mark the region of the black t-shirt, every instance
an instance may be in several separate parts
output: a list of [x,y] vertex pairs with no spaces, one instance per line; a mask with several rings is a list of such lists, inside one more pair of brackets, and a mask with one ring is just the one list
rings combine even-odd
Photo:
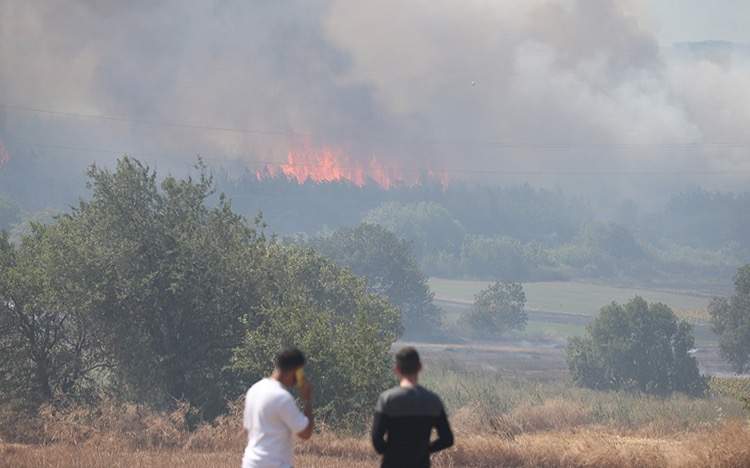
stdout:
[[[372,431],[372,442],[376,451],[383,455],[382,468],[421,468],[430,466],[430,454],[449,447],[453,444],[453,437],[442,402],[436,394],[420,386],[412,387],[395,387],[384,392],[380,396],[376,405]],[[432,428],[437,429],[438,439],[430,443]]]

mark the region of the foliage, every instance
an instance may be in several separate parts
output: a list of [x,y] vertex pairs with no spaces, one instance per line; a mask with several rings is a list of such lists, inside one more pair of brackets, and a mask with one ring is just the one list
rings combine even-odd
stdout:
[[314,248],[337,264],[350,269],[354,274],[366,278],[368,290],[386,298],[400,310],[402,322],[407,333],[434,330],[440,326],[440,311],[433,303],[433,295],[411,251],[409,243],[401,240],[381,226],[363,223],[353,228],[341,228],[329,236],[316,239],[311,243]]
[[476,294],[472,309],[464,318],[466,326],[475,334],[486,336],[496,336],[510,330],[524,330],[528,318],[525,310],[526,298],[521,283],[501,282],[497,281]]
[[491,238],[482,236],[468,236],[461,250],[461,266],[468,275],[475,275],[481,278],[498,278],[505,281],[517,281],[527,279],[531,267],[526,260],[521,243],[513,239],[502,237]]
[[613,303],[602,308],[599,315],[587,328],[587,336],[570,338],[567,349],[568,364],[573,380],[579,385],[601,390],[619,389],[664,395],[675,391],[693,395],[705,394],[706,383],[699,373],[696,361],[690,352],[694,345],[691,327],[686,321],[678,321],[671,308],[659,303],[649,304],[639,296],[624,305]]
[[43,402],[62,399],[78,399],[92,396],[93,389],[92,373],[106,365],[85,311],[85,302],[77,300],[75,283],[80,283],[79,270],[72,256],[63,248],[66,232],[63,226],[50,228],[34,224],[32,234],[24,238],[19,247],[9,244],[7,236],[0,233],[0,376],[0,402],[11,402],[24,406],[36,406]]
[[210,415],[221,409],[228,394],[237,390],[231,377],[223,370],[243,335],[241,317],[251,313],[258,298],[256,278],[263,240],[232,211],[228,202],[222,197],[214,209],[204,204],[212,189],[211,179],[202,171],[198,180],[179,180],[169,177],[158,183],[154,172],[137,161],[126,157],[119,161],[114,172],[93,167],[89,171],[92,200],[82,203],[60,222],[74,227],[70,247],[80,252],[80,260],[89,273],[78,286],[81,293],[80,301],[89,304],[91,318],[96,324],[101,339],[114,362],[114,386],[123,396],[157,404],[183,398]]
[[730,298],[715,298],[711,303],[708,310],[711,317],[712,328],[719,336],[719,346],[722,357],[729,362],[738,374],[750,369],[750,264],[738,269],[735,279],[735,294]]
[[742,403],[745,410],[750,412],[750,378],[744,377],[714,377],[716,376],[710,378],[709,385],[710,390],[716,394],[731,397],[736,399]]
[[402,330],[398,312],[380,297],[367,292],[364,281],[309,250],[298,247],[284,247],[269,239],[234,213],[225,197],[219,195],[209,207],[214,185],[200,162],[198,178],[157,180],[156,174],[138,161],[126,157],[119,160],[113,172],[93,166],[89,172],[91,198],[47,226],[36,223],[15,247],[4,233],[0,239],[0,377],[3,399],[36,405],[65,398],[107,394],[162,408],[184,401],[192,406],[191,417],[211,418],[223,411],[226,403],[246,390],[249,378],[258,379],[281,343],[302,347],[319,366],[312,366],[312,376],[320,378],[325,401],[344,401],[340,413],[352,411],[386,385],[388,349]]
[[17,220],[19,221],[8,230],[10,237],[10,241],[14,243],[20,242],[23,237],[32,235],[34,231],[34,225],[50,225],[54,223],[59,216],[64,213],[58,210],[48,208],[30,213],[26,213]]
[[364,218],[365,222],[382,226],[395,234],[400,238],[408,240],[415,246],[419,257],[440,252],[456,252],[460,248],[465,234],[464,229],[458,221],[442,206],[434,202],[403,203],[388,202],[369,212]]
[[341,269],[312,251],[294,247],[274,246],[272,250],[273,266],[268,272],[273,276],[269,286],[273,289],[266,296],[255,320],[259,325],[249,327],[242,343],[234,352],[233,367],[247,381],[255,381],[270,371],[274,354],[282,347],[294,345],[303,349],[308,359],[306,372],[315,386],[316,401],[323,413],[338,420],[351,414],[361,414],[387,385],[390,369],[389,349],[400,332],[399,312],[377,296],[368,293],[364,281]]

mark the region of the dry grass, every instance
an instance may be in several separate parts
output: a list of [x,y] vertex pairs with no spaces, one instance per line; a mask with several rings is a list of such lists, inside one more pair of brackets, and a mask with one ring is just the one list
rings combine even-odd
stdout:
[[[519,435],[511,439],[498,435],[484,434],[462,435],[457,438],[457,446],[433,458],[435,467],[641,467],[733,467],[750,466],[750,429],[745,424],[729,423],[715,430],[698,432],[667,439],[613,433],[588,427],[577,430],[549,431]],[[133,450],[115,446],[83,444],[78,446],[59,443],[48,446],[35,446],[12,444],[0,445],[0,467],[36,467],[40,468],[67,467],[229,467],[239,467],[242,449],[200,450],[184,448]],[[317,434],[311,442],[298,444],[295,466],[304,467],[356,468],[377,466],[377,460],[373,455],[366,440],[359,438],[344,438],[329,434]]]
[[[747,382],[724,379],[712,381],[715,395],[703,400],[677,396],[667,399],[573,389],[564,384],[544,384],[476,375],[456,375],[444,373],[437,376],[451,412],[457,442],[455,447],[432,458],[435,467],[640,467],[644,466],[685,467],[727,467],[750,466],[750,427],[743,409],[733,394],[746,389]],[[234,404],[227,415],[191,430],[185,422],[190,408],[179,404],[172,412],[156,412],[137,405],[118,403],[104,403],[96,408],[77,407],[65,409],[44,408],[32,417],[0,411],[0,467],[189,467],[238,467],[245,442],[240,426],[242,404]],[[375,467],[378,463],[366,436],[344,435],[324,427],[310,442],[298,443],[295,467],[345,468]]]

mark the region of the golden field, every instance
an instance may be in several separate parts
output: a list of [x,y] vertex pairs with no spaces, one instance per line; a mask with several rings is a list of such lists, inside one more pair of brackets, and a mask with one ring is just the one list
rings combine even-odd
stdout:
[[[750,389],[746,379],[712,379],[710,396],[698,399],[677,395],[666,398],[579,389],[566,382],[546,382],[490,374],[459,372],[443,368],[425,373],[425,384],[443,394],[456,435],[456,446],[432,458],[434,467],[729,467],[750,466],[750,427],[747,409],[742,400]],[[42,467],[239,467],[245,438],[240,428],[241,402],[231,404],[229,414],[192,428],[188,427],[189,406],[178,404],[172,412],[157,412],[138,405],[106,401],[95,407],[44,408],[32,416],[0,410],[0,467]],[[296,467],[354,468],[379,466],[367,438],[365,418],[357,416],[359,423],[335,430],[321,421],[319,431],[311,441],[297,443]]]

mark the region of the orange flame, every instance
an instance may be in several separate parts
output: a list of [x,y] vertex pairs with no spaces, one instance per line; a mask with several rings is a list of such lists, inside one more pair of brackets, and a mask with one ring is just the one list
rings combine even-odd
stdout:
[[[268,164],[261,170],[256,171],[256,179],[261,180],[282,175],[301,184],[309,181],[316,182],[348,182],[361,188],[369,183],[374,183],[385,189],[391,188],[398,185],[419,185],[422,181],[421,175],[416,172],[408,173],[401,168],[389,167],[384,165],[374,157],[365,162],[353,159],[340,151],[328,149],[318,151],[289,151],[286,163],[276,165]],[[444,186],[448,183],[447,175],[440,171],[429,170],[424,174],[428,179],[438,181]]]

